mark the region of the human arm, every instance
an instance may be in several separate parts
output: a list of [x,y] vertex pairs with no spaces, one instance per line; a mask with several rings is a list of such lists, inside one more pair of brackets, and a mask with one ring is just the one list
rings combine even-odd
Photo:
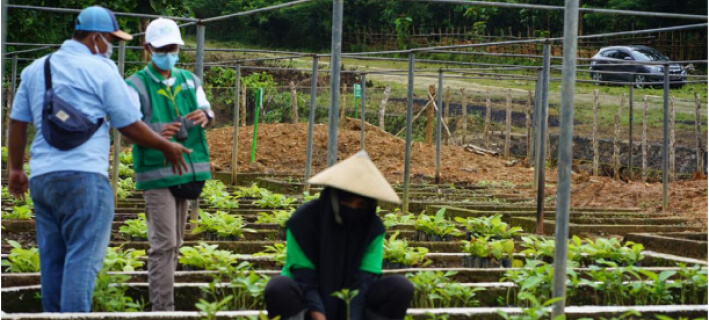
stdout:
[[27,132],[28,124],[32,123],[32,116],[27,89],[27,84],[26,73],[24,70],[21,75],[21,80],[20,85],[14,97],[10,118],[10,127],[8,141],[8,163],[10,168],[8,187],[11,194],[16,197],[24,200],[26,194],[28,190],[28,179],[26,174],[23,169],[23,165],[25,150],[27,143]]
[[318,312],[323,314],[323,320],[325,311],[323,300],[319,293],[319,283],[318,274],[314,264],[306,256],[293,236],[290,230],[286,230],[286,260],[283,274],[290,277],[295,281],[302,293],[310,312]]
[[9,164],[10,170],[8,187],[10,192],[13,196],[24,200],[28,189],[28,179],[23,169],[23,163],[25,148],[27,141],[27,129],[28,123],[26,122],[11,119],[10,124],[9,147],[8,151],[9,153]]
[[171,142],[165,139],[150,129],[146,124],[141,121],[137,121],[132,124],[118,129],[124,137],[128,138],[133,143],[145,147],[159,150],[163,153],[167,163],[171,164],[173,172],[182,175],[183,169],[187,171],[187,165],[182,155],[184,153],[190,153],[192,151],[179,144]]

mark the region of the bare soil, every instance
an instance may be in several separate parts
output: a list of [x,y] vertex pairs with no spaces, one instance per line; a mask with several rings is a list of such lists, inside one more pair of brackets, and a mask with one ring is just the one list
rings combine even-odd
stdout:
[[[239,172],[272,172],[302,175],[304,170],[307,142],[307,124],[259,124],[255,162],[249,165],[254,126],[239,127]],[[661,183],[625,182],[605,177],[594,177],[573,173],[571,206],[606,208],[638,208],[652,212],[661,210]],[[520,185],[531,186],[533,179],[533,170],[523,165],[524,161],[513,163],[498,156],[480,155],[468,152],[459,146],[442,146],[441,161],[441,183],[461,182],[476,183],[480,181],[508,181]],[[370,157],[391,183],[403,182],[405,144],[403,140],[381,130],[374,126],[367,125],[365,143]],[[707,226],[707,178],[699,176],[695,180],[672,182],[669,186],[669,210],[689,219],[693,225]],[[231,161],[233,134],[233,126],[212,129],[207,133],[214,171],[229,170]],[[414,141],[412,148],[411,174],[415,182],[432,182],[435,176],[435,146]],[[360,128],[358,120],[348,119],[340,128],[338,139],[340,161],[360,150]],[[314,129],[312,172],[317,173],[326,167],[327,124],[315,124]],[[545,191],[548,196],[555,195],[556,169],[547,169],[546,174],[547,187]],[[532,198],[531,188],[517,190]]]

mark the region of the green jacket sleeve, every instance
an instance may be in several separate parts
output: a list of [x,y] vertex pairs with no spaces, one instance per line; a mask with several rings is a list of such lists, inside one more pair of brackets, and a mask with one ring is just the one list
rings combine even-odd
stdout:
[[316,269],[313,263],[310,261],[302,250],[289,229],[286,229],[286,259],[285,264],[282,271],[282,275],[287,276],[292,278],[291,270],[292,268],[301,269],[310,269],[314,270]]
[[360,266],[360,270],[375,274],[382,274],[383,248],[383,243],[385,234],[381,234],[381,235],[372,240],[372,241],[367,248],[363,257],[362,262]]

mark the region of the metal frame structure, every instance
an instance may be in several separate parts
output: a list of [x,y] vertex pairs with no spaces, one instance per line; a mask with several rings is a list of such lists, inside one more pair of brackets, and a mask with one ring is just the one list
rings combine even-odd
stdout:
[[[571,145],[573,126],[575,83],[589,81],[576,79],[577,72],[588,72],[577,68],[577,61],[590,61],[576,56],[578,40],[694,29],[707,27],[707,16],[699,15],[596,8],[579,8],[579,0],[565,0],[565,6],[559,6],[498,2],[458,0],[407,0],[459,5],[495,7],[517,9],[551,10],[564,12],[564,37],[501,41],[471,44],[424,47],[405,50],[396,50],[369,52],[342,52],[342,23],[344,8],[344,0],[333,0],[332,35],[331,52],[327,54],[318,54],[269,50],[211,49],[205,47],[206,24],[231,18],[292,7],[316,0],[298,0],[278,5],[203,19],[180,17],[167,17],[174,20],[184,22],[179,27],[196,26],[196,48],[184,48],[189,51],[196,50],[195,73],[201,77],[205,66],[224,66],[236,69],[234,116],[234,143],[232,151],[232,182],[236,183],[238,171],[238,137],[240,78],[242,69],[272,70],[276,68],[243,66],[244,62],[312,57],[312,70],[300,69],[287,69],[293,71],[311,72],[311,97],[305,175],[305,181],[310,177],[313,131],[317,91],[318,59],[330,57],[330,94],[327,163],[329,167],[337,162],[337,139],[340,101],[340,73],[351,72],[361,74],[363,94],[366,87],[365,74],[407,72],[406,127],[406,150],[404,160],[404,210],[408,210],[410,179],[410,166],[412,135],[413,97],[416,61],[442,64],[489,67],[484,69],[437,69],[437,75],[419,75],[419,77],[438,77],[438,90],[436,116],[436,182],[440,180],[442,123],[442,93],[444,73],[459,73],[461,78],[472,79],[466,75],[497,77],[487,79],[536,81],[539,90],[535,105],[534,147],[538,210],[539,223],[543,221],[544,157],[544,142],[546,111],[548,107],[549,81],[561,81],[561,124],[558,153],[558,180],[556,214],[556,249],[554,267],[553,297],[562,298],[553,305],[553,317],[564,314],[564,307],[568,228],[570,203]],[[509,54],[493,54],[455,50],[521,44],[544,44],[544,55],[513,55],[522,58],[543,59],[538,76],[482,72],[486,71],[539,70],[540,66],[523,66],[416,59],[418,53],[443,53],[467,55],[484,55],[513,56]],[[690,20],[702,20],[702,23],[669,27],[578,36],[578,18],[579,12]],[[663,208],[667,207],[669,90],[670,82],[668,66],[676,61],[641,63],[664,65],[663,176]],[[408,70],[368,71],[341,71],[341,58],[373,60],[408,61]],[[204,58],[207,51],[239,52],[265,54],[281,54],[286,56],[211,62],[205,62]],[[41,44],[9,43],[18,46],[37,46],[34,48],[5,53],[5,57],[12,57],[12,72],[11,95],[16,87],[17,69],[20,54],[55,48],[57,44]],[[15,5],[7,4],[7,8],[13,9],[36,10],[60,13],[78,13],[80,9],[55,8]],[[142,49],[142,47],[128,46],[122,40],[119,45],[118,66],[122,73],[126,64],[135,63],[125,61],[125,49]],[[120,135],[114,130],[113,186],[115,190],[117,174],[117,160]],[[563,57],[551,57],[549,48],[551,42],[563,42]],[[156,18],[156,15],[116,12],[117,17]],[[405,54],[409,57],[405,59],[371,57],[392,54]],[[362,126],[361,147],[364,148],[364,99],[362,99]],[[561,79],[551,79],[551,68],[562,70]],[[551,59],[561,59],[563,64],[554,66],[550,65]],[[704,79],[684,83],[707,82],[706,77],[695,77]],[[690,62],[706,64],[707,60],[694,60]],[[235,65],[222,65],[231,61]],[[603,83],[617,83],[612,80]],[[645,82],[652,85],[658,82]]]

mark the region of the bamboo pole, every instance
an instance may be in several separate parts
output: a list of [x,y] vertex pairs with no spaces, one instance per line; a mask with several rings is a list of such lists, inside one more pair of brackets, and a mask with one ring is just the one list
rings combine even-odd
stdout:
[[593,127],[592,134],[593,156],[593,175],[598,177],[599,173],[599,156],[598,133],[598,118],[599,96],[599,92],[596,88],[594,91],[593,110]]
[[641,138],[642,142],[642,181],[645,182],[647,181],[647,122],[648,110],[647,97],[646,94],[643,98],[643,105],[644,103],[643,111],[643,115],[642,136]]
[[387,85],[384,91],[383,98],[381,101],[379,111],[378,113],[379,127],[381,130],[385,130],[385,111],[386,105],[388,101],[391,90],[391,85]]
[[623,93],[621,97],[621,100],[618,108],[618,112],[614,115],[615,125],[613,145],[613,166],[614,178],[619,180],[620,176],[619,172],[620,162],[620,151],[619,147],[620,139],[620,121],[622,112],[622,108],[625,101],[625,94]]
[[511,121],[512,117],[511,108],[511,90],[508,88],[506,98],[506,122],[505,133],[504,156],[505,158],[509,158],[510,154],[511,127]]
[[673,95],[670,99],[670,135],[669,140],[670,138],[669,161],[669,181],[676,181],[675,148],[675,100]]
[[295,85],[294,81],[290,81],[289,85],[290,85],[291,96],[292,104],[292,123],[297,125],[298,121],[298,107],[297,94]]
[[490,91],[488,88],[486,95],[486,112],[484,129],[483,138],[484,142],[484,146],[487,148],[489,147],[490,137],[491,113],[491,104]]
[[695,100],[695,125],[696,147],[696,157],[697,161],[696,172],[703,172],[702,150],[701,127],[701,121],[700,108],[701,106],[697,92],[694,94]]
[[462,120],[462,130],[461,141],[462,145],[465,145],[466,141],[466,137],[468,126],[468,120],[469,122],[467,108],[468,102],[468,98],[465,93],[465,89],[461,88],[462,99],[461,103],[462,110],[461,108]]

